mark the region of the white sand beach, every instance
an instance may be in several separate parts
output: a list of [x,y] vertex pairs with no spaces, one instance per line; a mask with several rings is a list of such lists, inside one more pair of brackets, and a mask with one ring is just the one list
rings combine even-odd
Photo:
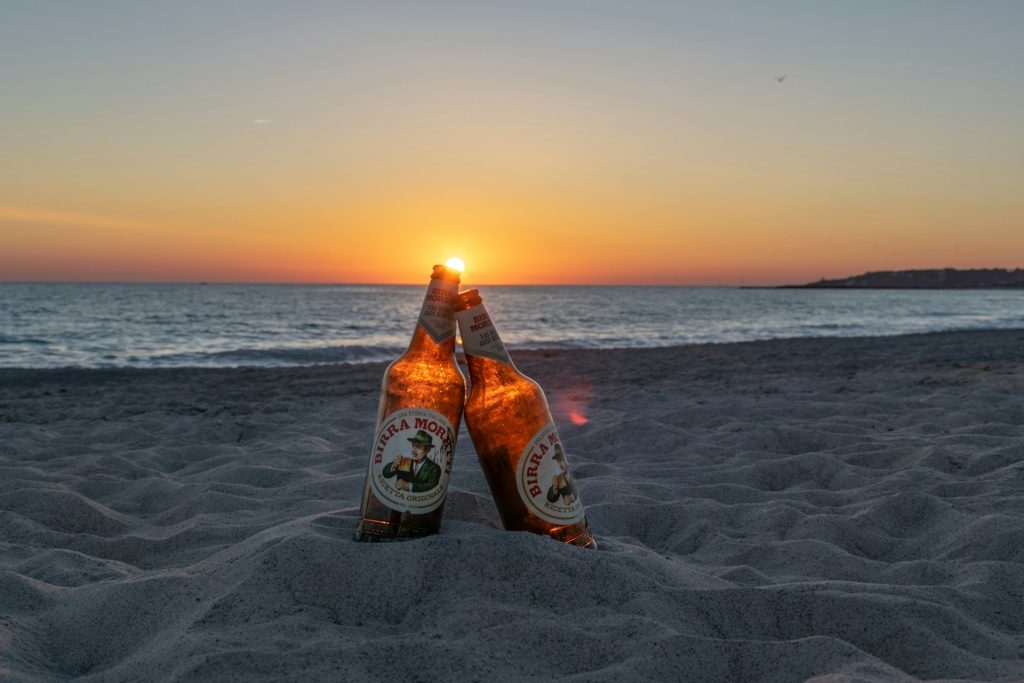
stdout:
[[1024,680],[1024,330],[846,339],[804,339],[645,350],[528,352],[514,356],[522,369],[546,388],[600,550],[573,548],[539,536],[502,531],[468,436],[462,431],[441,535],[399,543],[356,543],[353,538],[383,365],[221,370],[0,370],[0,681],[359,680],[800,681]]

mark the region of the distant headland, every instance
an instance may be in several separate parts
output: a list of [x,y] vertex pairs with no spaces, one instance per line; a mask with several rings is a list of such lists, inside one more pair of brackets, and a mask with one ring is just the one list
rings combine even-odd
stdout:
[[867,288],[930,289],[1009,288],[1024,288],[1024,269],[972,269],[960,270],[951,268],[937,269],[906,270],[869,272],[864,274],[840,279],[822,279],[816,282],[798,285],[785,285],[778,288],[863,289]]

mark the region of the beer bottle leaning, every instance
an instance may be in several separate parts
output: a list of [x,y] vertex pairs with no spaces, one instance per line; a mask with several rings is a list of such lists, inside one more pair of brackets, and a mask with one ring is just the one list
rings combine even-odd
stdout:
[[438,532],[466,393],[465,379],[455,360],[455,324],[453,306],[460,280],[458,271],[439,265],[434,268],[410,345],[405,353],[389,365],[384,374],[373,442],[355,538],[360,541],[418,537]]
[[524,375],[516,368],[490,319],[477,290],[471,289],[457,296],[455,309],[470,375],[470,393],[465,406],[466,425],[505,528],[509,530],[526,530],[579,546],[596,548],[597,544],[589,529],[580,497],[543,391],[537,383]]

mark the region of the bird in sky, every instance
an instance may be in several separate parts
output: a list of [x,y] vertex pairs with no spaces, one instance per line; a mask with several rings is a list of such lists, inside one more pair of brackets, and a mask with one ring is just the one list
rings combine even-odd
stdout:
[[782,82],[787,78],[788,74],[784,74],[784,75],[775,77],[777,81],[781,83]]

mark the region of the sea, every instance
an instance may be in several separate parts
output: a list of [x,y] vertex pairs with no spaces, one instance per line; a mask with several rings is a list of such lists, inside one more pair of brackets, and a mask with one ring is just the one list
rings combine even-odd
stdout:
[[[0,367],[44,368],[285,366],[330,363],[366,363],[393,359],[406,348],[415,324],[426,286],[173,284],[58,284],[0,283]],[[1024,328],[1024,290],[858,290],[746,289],[725,287],[586,286],[480,286],[481,295],[504,341],[512,349],[639,348],[799,337],[875,336],[950,330]]]

